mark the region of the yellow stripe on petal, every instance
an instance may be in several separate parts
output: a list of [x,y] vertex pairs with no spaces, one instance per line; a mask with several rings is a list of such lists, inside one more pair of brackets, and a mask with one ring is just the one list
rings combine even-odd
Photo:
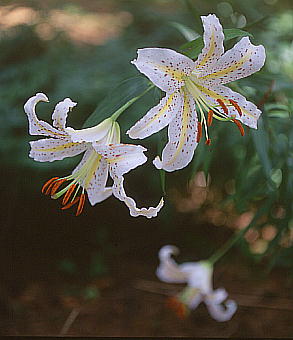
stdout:
[[248,61],[251,56],[253,52],[252,48],[251,50],[248,50],[246,55],[244,55],[241,59],[230,66],[221,70],[214,72],[202,77],[199,78],[202,79],[204,79],[203,80],[211,78],[218,77],[229,74],[230,73],[237,70],[238,69],[246,62]]
[[191,109],[190,106],[189,101],[187,98],[186,94],[184,94],[184,100],[182,117],[181,122],[182,122],[180,132],[180,137],[176,152],[174,154],[172,158],[166,163],[167,165],[171,164],[181,151],[183,145],[184,145],[186,138],[187,131],[189,120],[190,113]]
[[211,37],[210,44],[210,46],[209,50],[200,63],[196,65],[196,68],[199,68],[205,65],[207,61],[211,58],[215,50],[215,41],[214,32],[213,30]]
[[35,151],[46,152],[55,152],[64,150],[68,148],[70,148],[76,145],[78,145],[81,143],[74,143],[70,142],[70,143],[60,145],[50,148],[46,148],[34,149]]

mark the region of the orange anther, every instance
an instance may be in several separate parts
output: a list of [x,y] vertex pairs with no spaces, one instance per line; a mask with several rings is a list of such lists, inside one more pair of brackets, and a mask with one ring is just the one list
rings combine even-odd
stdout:
[[196,141],[198,144],[202,136],[202,126],[201,122],[198,122],[197,125],[197,137]]
[[60,178],[58,177],[54,177],[50,179],[43,185],[41,192],[42,190],[42,193],[45,193],[49,186],[54,182]]
[[211,139],[210,138],[206,140],[205,144],[209,146],[211,145]]
[[245,134],[244,128],[243,127],[240,121],[235,119],[231,120],[236,124],[242,136],[246,135]]
[[62,201],[62,205],[66,205],[68,201],[72,194],[72,193],[76,187],[76,185],[74,184],[72,184],[65,194],[63,199]]
[[56,193],[58,189],[61,185],[63,183],[68,180],[66,179],[60,179],[58,180],[54,183],[54,184],[51,189],[50,194],[52,196]]
[[85,199],[85,194],[81,194],[77,210],[76,215],[77,216],[79,216],[82,212],[84,207]]
[[229,101],[234,107],[236,109],[240,116],[242,116],[242,111],[240,107],[237,102],[231,99],[229,99]]
[[178,317],[178,318],[182,319],[186,318],[187,314],[187,309],[185,305],[175,297],[171,297],[167,299],[167,307],[173,310],[174,310]]
[[219,99],[216,99],[216,100],[219,104],[223,110],[226,115],[228,115],[228,109],[226,105],[224,104],[223,100]]
[[79,196],[77,197],[73,200],[73,201],[62,207],[60,208],[63,210],[67,209],[74,205],[75,204],[80,200],[80,196]]
[[213,118],[213,112],[211,109],[208,113],[207,124],[209,126],[213,125],[212,124]]

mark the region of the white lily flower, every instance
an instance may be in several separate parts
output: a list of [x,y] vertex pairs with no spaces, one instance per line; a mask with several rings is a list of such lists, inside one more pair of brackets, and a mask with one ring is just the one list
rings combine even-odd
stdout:
[[[162,198],[157,207],[144,208],[140,209],[136,207],[135,201],[127,196],[123,188],[123,174],[146,162],[147,158],[143,153],[146,149],[141,146],[120,144],[120,129],[118,123],[108,118],[96,126],[80,130],[76,130],[66,126],[66,120],[68,113],[76,104],[67,98],[57,104],[52,115],[53,125],[38,119],[35,110],[36,104],[41,101],[49,102],[47,97],[44,93],[39,93],[29,99],[24,106],[24,110],[27,115],[29,123],[29,134],[34,135],[44,135],[50,137],[45,139],[30,142],[31,148],[29,156],[39,162],[50,162],[77,155],[84,152],[83,158],[70,175],[62,178],[55,177],[46,182],[41,191],[55,199],[63,195],[62,209],[66,209],[78,203],[76,216],[82,213],[86,197],[85,191],[92,206],[100,202],[113,194],[127,205],[132,216],[145,216],[149,218],[156,216],[164,204]],[[109,173],[114,182],[112,187],[106,187]],[[67,181],[65,188],[60,187]]]
[[237,308],[237,304],[232,300],[228,300],[223,304],[228,295],[225,289],[222,288],[213,290],[212,283],[213,266],[207,261],[193,262],[189,262],[179,265],[170,257],[179,252],[177,247],[168,245],[161,248],[159,252],[160,265],[159,266],[156,273],[159,279],[162,281],[170,283],[187,283],[187,287],[176,297],[169,299],[169,306],[175,309],[178,316],[182,318],[185,317],[189,310],[195,309],[201,302],[205,303],[211,316],[217,321],[221,322],[230,320]]
[[223,46],[224,36],[222,27],[215,14],[201,17],[203,22],[204,30],[204,47],[196,62],[189,58],[170,49],[162,48],[146,48],[138,50],[138,58],[132,61],[140,72],[144,74],[167,95],[127,132],[131,138],[140,139],[147,137],[169,125],[168,134],[169,140],[162,153],[162,160],[157,156],[153,162],[156,167],[168,171],[178,170],[188,165],[201,138],[203,127],[207,145],[211,145],[211,140],[208,135],[208,128],[212,123],[213,117],[219,120],[232,121],[237,125],[242,135],[245,133],[241,123],[253,128],[257,128],[257,120],[262,112],[252,103],[247,101],[245,97],[225,86],[226,83],[246,77],[260,70],[264,64],[265,58],[265,50],[262,45],[254,46],[247,37],[242,38],[233,48],[225,52]]

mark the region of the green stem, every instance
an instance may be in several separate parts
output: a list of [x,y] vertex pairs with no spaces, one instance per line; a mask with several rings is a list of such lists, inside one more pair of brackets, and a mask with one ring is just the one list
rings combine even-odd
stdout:
[[249,229],[253,227],[261,216],[268,211],[268,209],[272,204],[274,200],[274,196],[272,194],[257,212],[249,225],[237,233],[233,236],[221,247],[207,260],[212,266],[215,263],[227,253],[235,244],[235,243],[243,237]]
[[116,121],[121,114],[129,107],[135,102],[142,97],[153,88],[154,88],[154,84],[150,84],[146,90],[144,91],[139,95],[131,99],[116,111],[111,117],[112,120],[115,121]]

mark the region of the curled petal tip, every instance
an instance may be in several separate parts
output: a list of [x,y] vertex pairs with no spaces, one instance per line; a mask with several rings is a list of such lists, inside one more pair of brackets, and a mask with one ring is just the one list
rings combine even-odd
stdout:
[[159,250],[159,254],[158,255],[160,260],[162,261],[166,260],[166,259],[171,257],[171,255],[178,255],[179,253],[179,248],[173,245],[165,245]]
[[153,163],[157,169],[162,169],[163,167],[162,161],[161,161],[159,156],[157,156],[153,161]]

